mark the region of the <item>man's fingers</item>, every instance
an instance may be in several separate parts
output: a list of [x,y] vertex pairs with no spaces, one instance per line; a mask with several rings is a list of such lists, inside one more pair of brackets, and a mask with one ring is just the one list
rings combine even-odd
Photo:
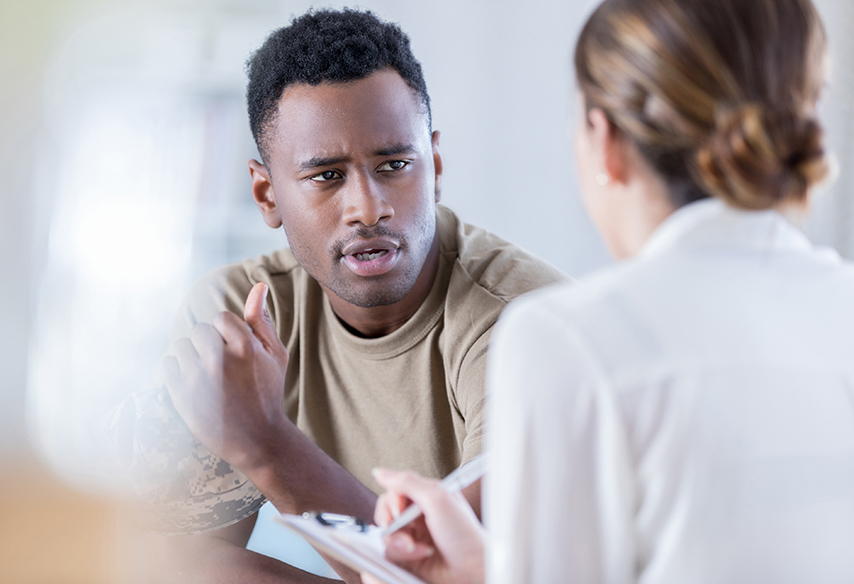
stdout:
[[236,315],[228,311],[219,313],[212,319],[212,326],[221,336],[231,351],[239,353],[247,353],[252,349],[252,345],[258,342],[253,335],[251,329]]
[[193,345],[203,362],[210,364],[221,363],[225,341],[219,332],[211,325],[204,323],[200,323],[194,326],[190,334],[190,339]]
[[268,286],[264,283],[256,283],[247,297],[244,309],[244,318],[247,324],[251,327],[254,334],[261,342],[267,351],[271,353],[280,363],[283,369],[287,366],[287,352],[278,335],[267,309],[267,302]]
[[162,384],[165,386],[174,406],[183,419],[182,411],[189,397],[183,385],[181,368],[177,359],[172,356],[164,356],[160,361],[158,365],[158,375]]
[[184,337],[176,341],[173,350],[181,372],[185,374],[189,369],[197,367],[199,360],[199,355],[192,342],[189,338]]
[[260,282],[255,284],[248,294],[244,307],[244,319],[254,330],[256,325],[268,324],[272,328],[272,321],[266,306],[266,298],[268,291],[268,285]]
[[159,361],[157,372],[157,377],[160,383],[166,386],[170,391],[176,386],[180,379],[180,367],[175,357],[169,356],[165,356]]

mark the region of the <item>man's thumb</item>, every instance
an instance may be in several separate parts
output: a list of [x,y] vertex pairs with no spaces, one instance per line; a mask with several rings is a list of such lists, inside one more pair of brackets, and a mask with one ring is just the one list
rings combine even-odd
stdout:
[[247,297],[244,309],[244,320],[249,324],[257,338],[261,341],[265,348],[277,357],[284,349],[273,324],[266,306],[266,298],[269,287],[264,283],[257,283],[253,287]]

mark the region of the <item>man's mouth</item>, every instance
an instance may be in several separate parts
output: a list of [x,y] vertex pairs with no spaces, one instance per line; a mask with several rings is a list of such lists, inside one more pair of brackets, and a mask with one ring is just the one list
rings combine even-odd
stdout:
[[381,237],[368,240],[353,241],[342,250],[343,262],[352,272],[358,276],[367,277],[378,276],[386,273],[392,269],[400,258],[399,242]]
[[351,254],[355,258],[360,261],[371,261],[381,257],[387,254],[390,250],[380,249],[376,250],[370,249],[372,250],[367,250],[360,253]]

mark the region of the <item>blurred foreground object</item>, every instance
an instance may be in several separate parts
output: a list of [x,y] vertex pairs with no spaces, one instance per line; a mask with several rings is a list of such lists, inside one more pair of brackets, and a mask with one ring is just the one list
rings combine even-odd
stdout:
[[135,552],[142,540],[135,535],[128,512],[111,502],[79,493],[62,484],[52,475],[34,463],[4,468],[0,480],[0,580],[5,584],[76,584],[117,584],[146,581],[143,566]]

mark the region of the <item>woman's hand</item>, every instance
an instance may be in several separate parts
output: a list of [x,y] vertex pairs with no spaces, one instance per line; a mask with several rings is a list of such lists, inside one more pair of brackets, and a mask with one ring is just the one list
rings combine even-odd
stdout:
[[[388,490],[378,499],[374,520],[379,525],[385,527],[404,509],[414,502],[422,509],[423,515],[410,524],[386,538],[386,554],[388,559],[410,571],[430,584],[482,584],[484,580],[484,546],[485,532],[465,498],[459,493],[450,493],[440,488],[438,481],[424,478],[412,472],[399,472],[383,469],[375,469],[374,474],[379,484]],[[377,583],[377,580],[363,573],[363,583]]]

